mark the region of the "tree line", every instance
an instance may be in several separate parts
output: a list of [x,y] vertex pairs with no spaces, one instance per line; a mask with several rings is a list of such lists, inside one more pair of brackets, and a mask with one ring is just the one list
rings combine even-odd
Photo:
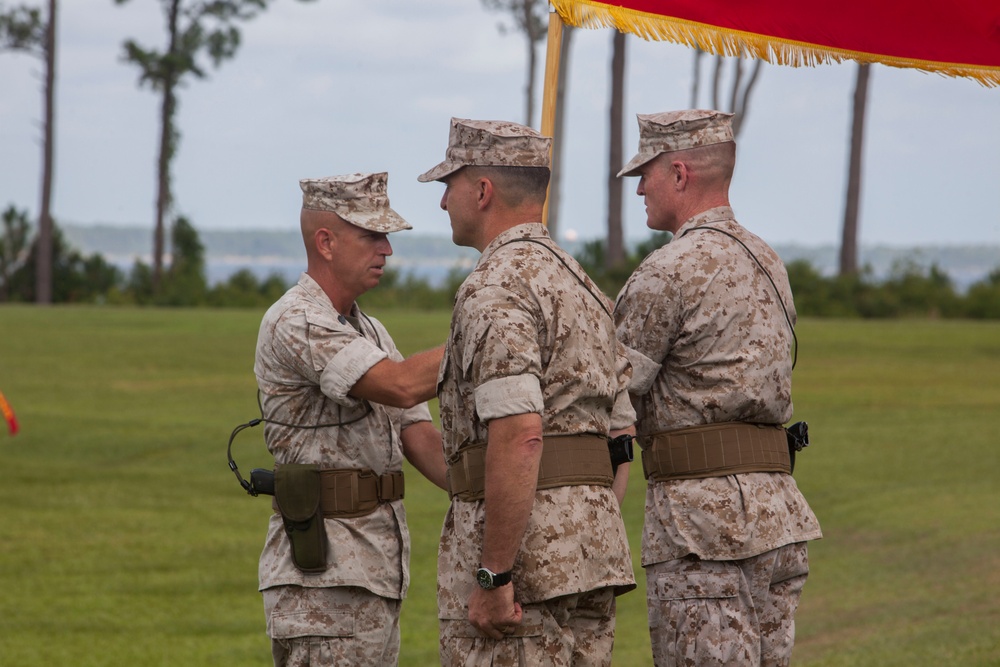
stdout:
[[[138,260],[127,273],[108,262],[98,253],[85,255],[69,245],[53,221],[51,250],[52,272],[50,303],[178,307],[266,307],[278,299],[288,287],[283,278],[273,275],[261,280],[249,268],[236,272],[224,282],[210,286],[206,276],[205,250],[195,229],[187,218],[179,216],[172,225],[170,238],[171,262],[164,269],[159,284],[154,284],[154,267]],[[32,242],[28,212],[9,205],[0,218],[0,303],[37,303],[35,276],[40,249],[37,236]]]
[[[219,284],[209,285],[206,272],[205,248],[191,222],[181,215],[172,226],[170,264],[164,268],[159,287],[154,288],[153,267],[137,260],[127,273],[109,263],[98,253],[87,256],[72,248],[54,223],[52,252],[53,266],[52,301],[58,303],[185,307],[225,307],[266,308],[280,297],[290,285],[277,272],[262,279],[249,269],[241,269]],[[897,262],[886,278],[877,279],[869,265],[850,275],[825,276],[805,259],[786,264],[799,316],[855,318],[927,317],[941,318],[1000,319],[1000,266],[961,294],[948,275],[933,263],[928,268],[910,260]],[[10,206],[0,215],[0,302],[34,303],[36,299],[34,276],[40,247],[37,237],[32,241],[28,213]],[[468,273],[468,269],[453,268],[441,285],[391,269],[386,271],[378,287],[359,299],[366,308],[451,309],[456,290]],[[606,241],[596,240],[585,244],[576,257],[586,271],[609,297],[613,299],[645,256],[671,240],[668,232],[657,232],[628,252],[624,262],[608,267]]]

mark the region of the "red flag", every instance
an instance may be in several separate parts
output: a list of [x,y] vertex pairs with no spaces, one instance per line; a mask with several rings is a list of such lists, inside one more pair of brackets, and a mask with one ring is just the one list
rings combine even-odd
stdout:
[[921,70],[951,76],[972,78],[989,87],[1000,85],[1000,3],[983,0],[929,0],[920,3],[909,0],[841,0],[835,2],[795,0],[622,0],[613,3],[586,0],[552,0],[553,5],[565,23],[580,27],[613,27],[649,40],[662,40],[688,45],[718,55],[744,55],[777,64],[803,66],[847,60]]
[[8,425],[9,432],[12,436],[17,434],[19,430],[19,426],[13,410],[2,393],[0,391],[0,409]]

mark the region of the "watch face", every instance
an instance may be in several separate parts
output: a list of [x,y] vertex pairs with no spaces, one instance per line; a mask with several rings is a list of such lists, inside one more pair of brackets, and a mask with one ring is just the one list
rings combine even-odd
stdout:
[[484,568],[480,568],[476,575],[479,586],[488,590],[494,588],[493,579],[493,574],[488,570]]

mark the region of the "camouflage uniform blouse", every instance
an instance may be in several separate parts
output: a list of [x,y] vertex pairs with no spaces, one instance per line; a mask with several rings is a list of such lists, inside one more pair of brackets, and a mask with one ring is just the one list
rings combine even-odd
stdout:
[[[305,274],[264,316],[258,337],[255,367],[265,418],[293,425],[344,424],[313,429],[266,423],[264,437],[276,463],[317,463],[323,468],[368,468],[379,474],[403,469],[400,432],[412,423],[431,420],[426,403],[406,411],[356,399],[346,394],[369,369],[383,359],[403,360],[385,328],[377,321],[362,314],[355,305],[347,318],[337,313],[326,294],[312,278]],[[271,516],[267,538],[259,563],[259,589],[280,585],[296,585],[310,587],[359,586],[387,598],[402,599],[408,586],[409,538],[402,500],[382,504],[371,514],[357,518],[324,520],[328,541],[328,570],[318,574],[303,574],[292,563],[289,543],[278,514]]]
[[[543,435],[608,434],[609,429],[631,426],[635,417],[626,392],[629,368],[609,315],[611,304],[572,258],[553,243],[543,225],[534,222],[507,230],[494,239],[457,293],[451,330],[439,379],[440,408],[446,460],[453,463],[463,445],[487,442],[487,423],[494,418],[529,413],[542,414]],[[525,604],[609,586],[630,590],[634,585],[628,544],[616,497],[608,487],[572,486],[538,491],[513,572],[516,598]],[[485,510],[483,501],[467,502],[455,498],[447,514],[439,550],[439,617],[464,620],[481,555]],[[589,292],[574,275],[586,280]]]
[[[704,212],[685,222],[670,243],[649,255],[632,275],[616,301],[615,314],[618,338],[625,344],[633,369],[631,391],[637,414],[637,433],[640,439],[665,431],[697,425],[733,421],[784,424],[792,415],[791,384],[791,331],[781,304],[785,304],[790,322],[797,321],[785,267],[771,248],[736,222],[730,207],[720,207]],[[648,484],[641,560],[644,566],[693,554],[712,561],[751,557],[786,544],[822,537],[818,522],[790,474],[752,473],[695,480],[675,480]],[[780,296],[745,248],[730,236],[705,227],[714,227],[738,238],[751,250],[773,278]]]

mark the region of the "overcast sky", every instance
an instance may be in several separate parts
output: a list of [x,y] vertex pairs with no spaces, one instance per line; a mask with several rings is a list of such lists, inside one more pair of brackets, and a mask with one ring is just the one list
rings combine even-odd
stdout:
[[[297,179],[363,171],[388,171],[391,204],[422,233],[450,235],[447,217],[438,207],[443,185],[417,183],[416,176],[443,159],[450,117],[524,121],[525,47],[521,34],[499,34],[501,15],[484,11],[479,0],[321,0],[311,3],[277,0],[270,9],[243,27],[243,42],[237,56],[203,80],[189,79],[180,93],[178,122],[182,137],[173,170],[176,207],[200,229],[296,229],[301,197]],[[862,244],[1000,244],[1000,89],[987,89],[975,82],[876,66],[870,81],[860,236]],[[158,96],[138,83],[138,70],[121,61],[122,43],[128,36],[157,49],[166,41],[160,0],[135,0],[118,7],[110,0],[63,0],[59,19],[56,164],[53,213],[59,223],[153,226]],[[855,67],[854,63],[807,68],[763,67],[739,142],[737,172],[731,198],[740,222],[772,243],[840,243]],[[603,235],[605,226],[607,129],[611,30],[576,30],[572,39],[561,229],[587,239]],[[0,52],[0,208],[13,203],[37,216],[40,175],[41,62],[31,56]],[[636,114],[690,107],[693,55],[687,48],[628,37],[626,160],[637,150]],[[626,179],[626,236],[645,236],[645,217],[634,179]],[[539,50],[540,82],[545,48]]]

